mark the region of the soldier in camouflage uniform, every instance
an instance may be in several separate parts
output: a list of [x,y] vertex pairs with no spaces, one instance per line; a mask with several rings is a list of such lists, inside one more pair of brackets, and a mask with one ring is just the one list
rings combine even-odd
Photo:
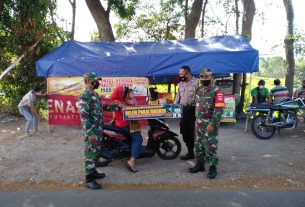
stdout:
[[210,168],[207,176],[209,179],[213,179],[216,177],[217,173],[216,167],[218,163],[218,159],[216,154],[217,150],[218,141],[217,136],[221,118],[222,112],[224,105],[224,101],[223,92],[213,85],[213,75],[211,69],[202,69],[199,80],[201,85],[197,90],[195,94],[194,100],[196,107],[196,121],[195,125],[196,131],[196,136],[195,147],[196,153],[197,163],[194,167],[189,169],[189,173],[195,173],[205,171],[204,163],[210,164]]
[[98,144],[100,139],[101,139],[103,127],[103,112],[102,103],[98,94],[93,91],[99,87],[99,82],[100,78],[97,78],[96,73],[93,72],[84,74],[84,80],[86,87],[85,91],[79,96],[79,109],[84,139],[84,145],[85,147],[84,152],[85,160],[84,164],[85,182],[85,187],[92,189],[101,189],[101,185],[94,180],[101,179],[105,177],[105,173],[99,173],[96,171],[97,155]]

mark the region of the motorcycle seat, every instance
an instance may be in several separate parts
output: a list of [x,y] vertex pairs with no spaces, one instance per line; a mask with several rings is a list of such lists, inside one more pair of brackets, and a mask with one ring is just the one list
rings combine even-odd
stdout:
[[107,130],[115,132],[122,135],[126,137],[129,137],[130,135],[129,133],[121,128],[120,128],[113,124],[104,124],[104,130]]
[[270,109],[274,106],[269,104],[263,103],[253,103],[255,104],[251,104],[251,106],[256,108],[263,109]]

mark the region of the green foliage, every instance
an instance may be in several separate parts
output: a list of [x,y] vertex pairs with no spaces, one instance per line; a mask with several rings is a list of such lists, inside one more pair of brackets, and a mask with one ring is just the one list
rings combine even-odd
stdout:
[[133,19],[129,19],[123,20],[118,24],[115,25],[116,33],[118,39],[124,39],[141,40],[139,41],[148,40],[160,41],[163,40],[174,40],[182,37],[182,33],[185,27],[181,23],[181,18],[183,17],[182,2],[181,0],[160,0],[160,5],[156,7],[155,2],[146,2],[138,5],[139,12],[135,15]]
[[303,56],[304,58],[305,54],[305,33],[303,32],[297,32],[294,39],[295,39],[295,51],[297,56],[301,56],[301,57]]
[[295,63],[296,63],[295,70],[295,80],[294,84],[295,83],[294,87],[297,88],[299,88],[301,85],[303,80],[305,80],[305,60],[304,58],[301,58],[297,59]]
[[135,9],[137,5],[139,2],[139,0],[108,0],[108,7],[109,7],[117,13],[120,17],[124,19],[124,18],[131,19],[132,17],[135,13]]
[[[42,78],[37,78],[35,70],[35,61],[57,47],[61,43],[56,34],[53,27],[48,18],[48,0],[35,0],[31,1],[25,0],[9,0],[5,2],[3,10],[0,14],[0,51],[1,55],[0,60],[0,72],[2,72],[21,55],[26,52],[26,57],[1,80],[0,84],[0,88],[2,96],[0,96],[0,103],[1,109],[11,113],[16,113],[18,110],[17,105],[24,94],[26,94],[32,87],[34,83],[39,83],[46,91],[46,81]],[[39,40],[40,41],[36,48],[30,52],[29,47]],[[58,28],[62,35],[67,38],[69,34]],[[55,2],[52,0],[52,6],[55,7]]]
[[260,58],[259,63],[259,67],[260,69],[258,73],[258,76],[261,76],[269,78],[283,78],[285,77],[286,69],[286,61],[283,57],[277,56],[274,57]]
[[[271,83],[273,83],[273,79],[278,78],[282,79],[282,83],[284,84],[284,80],[286,72],[286,60],[282,57],[278,56],[274,56],[276,57],[260,58],[259,65],[260,69],[258,73],[256,73],[257,77],[263,77],[272,80]],[[296,88],[300,87],[301,83],[305,78],[305,62],[304,58],[297,58],[295,62],[295,75],[294,88]]]
[[95,31],[96,32],[90,32],[90,40],[94,42],[99,41],[100,41],[99,33]]

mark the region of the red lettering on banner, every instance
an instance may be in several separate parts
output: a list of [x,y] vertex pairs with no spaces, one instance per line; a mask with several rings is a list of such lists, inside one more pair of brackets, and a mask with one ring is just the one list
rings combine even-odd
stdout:
[[[80,115],[78,109],[79,102],[78,101],[78,97],[69,95],[51,94],[53,95],[48,95],[48,102],[49,120],[49,124],[52,125],[80,125]],[[104,110],[104,121],[107,122],[111,120],[112,118],[112,112],[105,112]],[[138,105],[145,105],[146,103],[146,97],[142,96],[144,97],[136,97]],[[103,104],[111,104],[111,100],[103,99]]]
[[69,125],[73,124],[76,125],[80,124],[80,118],[78,108],[77,109],[78,103],[78,97],[74,96],[64,95],[53,94],[48,96],[49,119],[49,124],[54,125],[60,125],[64,124],[65,125]]

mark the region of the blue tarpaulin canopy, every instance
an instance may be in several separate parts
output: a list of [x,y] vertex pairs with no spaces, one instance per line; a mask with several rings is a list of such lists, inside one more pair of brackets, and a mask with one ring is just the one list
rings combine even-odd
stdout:
[[118,77],[139,77],[168,76],[177,75],[180,67],[184,65],[190,66],[193,74],[199,74],[201,68],[205,67],[210,68],[216,73],[250,73],[258,71],[259,54],[257,50],[253,48],[243,36],[217,36],[204,39],[188,39],[177,41],[147,42],[86,42],[68,41],[64,43],[56,49],[43,57],[36,62],[36,71],[38,75],[43,77],[56,76],[81,76],[85,73],[95,71],[99,76]]

